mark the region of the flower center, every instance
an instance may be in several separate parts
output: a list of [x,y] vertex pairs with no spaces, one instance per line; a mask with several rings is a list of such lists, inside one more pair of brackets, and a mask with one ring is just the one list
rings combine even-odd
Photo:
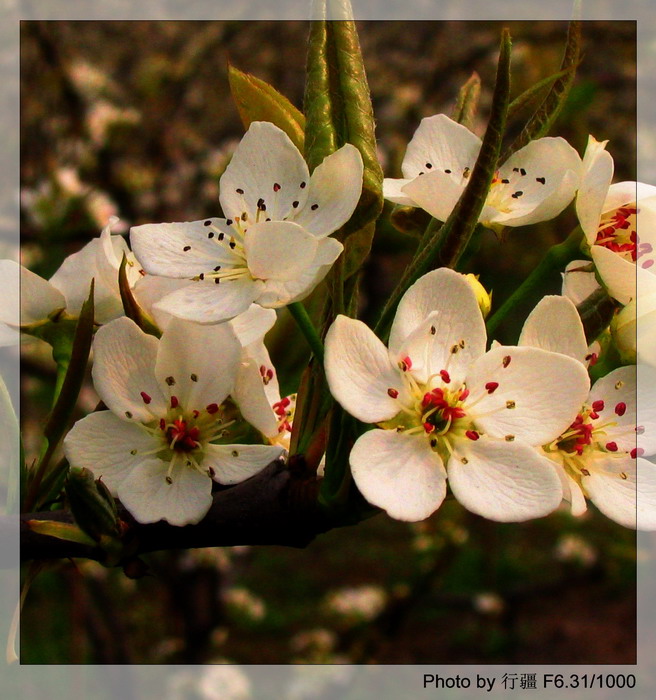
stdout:
[[[588,476],[596,455],[621,452],[616,442],[608,439],[606,429],[617,424],[614,420],[600,421],[600,412],[604,410],[604,400],[598,400],[589,405],[584,405],[574,421],[568,429],[549,445],[544,448],[546,455],[562,464],[570,475],[580,481],[580,476]],[[620,416],[626,411],[626,406],[622,401],[614,406],[614,413]]]
[[190,452],[200,446],[200,430],[198,426],[189,424],[188,421],[179,418],[174,420],[172,424],[160,423],[160,427],[165,434],[166,438],[169,443],[169,449],[181,452]]
[[[651,244],[640,242],[637,234],[636,223],[638,210],[636,204],[635,203],[613,210],[604,214],[600,222],[595,244],[603,246],[620,255],[625,259],[635,262],[640,258],[653,252]],[[654,264],[653,258],[642,261],[642,266],[647,268]]]

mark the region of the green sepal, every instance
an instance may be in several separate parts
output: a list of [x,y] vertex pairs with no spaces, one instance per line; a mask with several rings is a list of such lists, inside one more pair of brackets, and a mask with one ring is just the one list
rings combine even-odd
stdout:
[[132,320],[146,333],[158,338],[163,334],[153,319],[141,307],[134,296],[127,277],[127,258],[124,253],[119,269],[119,273],[118,280],[121,299],[126,316]]
[[59,375],[63,378],[52,410],[44,429],[44,446],[37,467],[28,479],[27,492],[24,509],[30,511],[37,504],[42,480],[48,474],[50,461],[69,424],[84,378],[94,331],[94,280],[91,280],[89,296],[82,306],[69,353],[59,346],[53,346],[53,355],[57,361]]
[[[307,73],[304,106],[306,117],[305,144],[305,156],[311,172],[329,155],[347,143],[353,144],[360,152],[364,165],[362,195],[350,221],[333,235],[345,245],[343,274],[345,280],[359,269],[370,250],[374,229],[366,225],[376,220],[382,210],[382,170],[377,158],[373,109],[355,23],[350,20],[329,21],[321,20],[312,23],[308,48]],[[356,237],[352,242],[347,241],[350,236]]]
[[590,344],[596,340],[609,326],[615,312],[620,306],[616,300],[609,296],[605,289],[601,288],[596,290],[585,299],[581,303],[577,305],[577,310],[581,319],[584,329],[587,343]]
[[77,543],[89,546],[96,546],[97,542],[76,525],[57,521],[41,520],[33,519],[25,522],[31,531],[58,539]]
[[481,83],[479,75],[474,71],[469,78],[460,89],[457,100],[452,113],[452,119],[470,129],[472,128],[480,97],[481,87]]
[[247,129],[253,121],[269,121],[281,129],[287,134],[299,151],[303,152],[305,137],[305,117],[288,99],[263,80],[229,65],[228,70],[228,78],[231,92],[244,128]]
[[417,252],[384,308],[375,330],[381,339],[386,337],[397,306],[404,293],[415,281],[432,269],[443,266],[454,268],[465,251],[475,230],[489,191],[498,160],[505,127],[510,91],[510,66],[511,44],[509,33],[504,29],[502,33],[500,53],[489,121],[476,162],[472,171],[469,182],[445,223],[441,226],[434,218],[430,222],[418,247]]
[[577,20],[572,20],[569,25],[566,46],[560,69],[564,74],[555,80],[546,97],[531,117],[522,131],[512,144],[504,156],[504,161],[513,153],[525,146],[531,141],[547,135],[553,126],[566,101],[576,74],[576,68],[580,59],[581,33],[581,23]]
[[400,232],[416,238],[421,238],[431,219],[430,214],[421,208],[405,205],[396,204],[393,208],[390,214],[389,219],[392,225]]
[[118,517],[116,503],[106,487],[100,479],[95,480],[91,471],[85,468],[77,468],[73,467],[69,471],[65,486],[66,493],[72,514],[77,524],[82,530],[96,541],[100,541],[102,535],[114,536],[118,535]]

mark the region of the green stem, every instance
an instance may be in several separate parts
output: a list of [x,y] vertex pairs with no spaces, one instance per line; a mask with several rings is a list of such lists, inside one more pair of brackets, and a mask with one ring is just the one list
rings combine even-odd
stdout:
[[540,262],[526,279],[493,315],[486,324],[488,337],[493,337],[496,331],[505,318],[523,304],[532,301],[537,302],[543,293],[544,285],[552,277],[554,273],[562,271],[567,264],[581,255],[580,245],[582,238],[581,227],[576,227],[565,241],[550,248]]
[[304,306],[299,302],[294,302],[287,306],[288,309],[307,341],[312,351],[319,361],[323,364],[324,352],[324,348],[321,339]]

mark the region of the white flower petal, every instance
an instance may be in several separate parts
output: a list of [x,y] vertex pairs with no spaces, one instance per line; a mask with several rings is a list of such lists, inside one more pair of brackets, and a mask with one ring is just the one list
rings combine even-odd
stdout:
[[216,474],[212,478],[222,485],[230,485],[239,483],[258,473],[269,464],[283,455],[283,448],[278,446],[258,445],[207,445],[206,454],[202,466],[206,468],[212,468]]
[[144,270],[150,274],[176,278],[190,278],[210,271],[218,264],[225,266],[239,265],[243,264],[241,257],[235,254],[228,246],[218,241],[218,231],[229,237],[235,233],[226,223],[224,219],[213,218],[198,221],[139,225],[130,229],[130,240],[134,254]]
[[[492,436],[502,438],[510,434],[532,445],[544,445],[556,438],[570,426],[588,395],[589,381],[586,369],[581,363],[563,355],[529,347],[500,347],[492,350],[476,361],[467,376],[466,383],[471,393],[467,404],[477,404],[471,410],[471,415],[477,426]],[[489,393],[491,383],[498,385]]]
[[473,169],[482,141],[467,128],[443,114],[439,114],[423,119],[408,145],[402,168],[404,178],[416,178],[421,172],[428,173],[437,170],[451,170],[454,177],[460,179],[465,168]]
[[4,259],[0,261],[0,292],[2,299],[0,306],[0,322],[5,323],[10,326],[17,327],[21,324],[27,325],[46,320],[52,312],[66,307],[66,302],[62,293],[44,279],[12,260]]
[[[449,484],[456,498],[465,508],[486,518],[502,522],[518,522],[544,516],[555,510],[562,500],[562,487],[557,473],[551,462],[525,443],[517,442],[508,442],[482,436],[478,441],[460,440],[447,466]],[[462,462],[463,457],[468,463]]]
[[220,180],[220,202],[226,217],[239,218],[244,211],[255,221],[259,200],[263,200],[267,217],[280,221],[294,211],[293,201],[299,202],[299,211],[305,203],[310,178],[308,168],[299,151],[283,131],[269,122],[252,122],[234,153],[230,162]]
[[245,245],[248,267],[253,277],[262,280],[291,280],[296,277],[311,264],[316,254],[318,242],[314,237],[297,224],[290,222],[281,222],[273,221],[253,225],[248,231],[245,241]]
[[158,447],[158,441],[139,424],[129,423],[119,418],[110,411],[101,411],[90,414],[76,423],[64,439],[64,451],[71,466],[87,468],[93,472],[95,478],[101,478],[114,495],[119,485],[132,470],[148,458],[141,455]]
[[579,221],[589,243],[594,244],[605,201],[612,179],[614,170],[614,163],[612,157],[605,149],[607,141],[600,142],[590,135],[583,160],[583,174],[576,200],[576,210]]
[[97,262],[98,257],[102,250],[102,243],[98,237],[90,241],[79,251],[65,258],[61,265],[51,278],[50,283],[63,294],[66,299],[66,309],[73,315],[79,314],[82,305],[89,296],[92,277],[95,281],[94,290],[95,315],[98,322],[110,320],[122,314],[122,306],[118,289],[118,270],[116,270],[115,290],[109,287],[98,269]]
[[160,338],[155,369],[155,375],[164,394],[176,397],[183,408],[201,410],[211,404],[220,405],[231,391],[234,383],[242,347],[229,324],[203,325],[180,319],[173,318]]
[[352,144],[347,144],[326,158],[312,173],[305,206],[293,217],[294,221],[316,237],[325,237],[345,224],[351,216],[359,200],[362,188],[363,162],[359,151]]
[[605,200],[602,213],[608,212],[625,205],[635,202],[641,202],[646,199],[650,199],[656,195],[656,186],[634,181],[624,181],[612,184],[609,189]]
[[587,504],[584,493],[579,485],[563,468],[557,467],[558,474],[561,478],[561,484],[563,487],[563,498],[570,503],[571,514],[576,517],[583,515],[587,510]]
[[208,279],[203,282],[195,282],[165,296],[153,306],[153,312],[161,312],[201,323],[215,323],[231,319],[247,310],[259,294],[263,283],[254,281],[247,275],[231,280],[223,280],[219,285]]
[[[264,345],[260,343],[259,351],[252,347],[243,353],[238,369],[232,396],[237,404],[244,419],[259,430],[264,436],[272,438],[278,436],[278,422],[271,405],[280,399],[276,374]],[[265,386],[260,368],[270,369],[274,373],[272,379]]]
[[157,339],[142,332],[135,323],[126,317],[122,317],[103,326],[97,331],[93,345],[94,353],[94,362],[92,373],[95,388],[103,402],[120,418],[146,422],[164,414],[166,410],[166,401],[160,390],[159,384],[155,377],[154,370],[158,346]]
[[396,355],[407,337],[434,311],[439,311],[440,317],[435,337],[442,340],[448,348],[464,339],[465,343],[464,356],[472,359],[485,353],[486,332],[483,318],[474,292],[464,276],[447,268],[440,268],[423,276],[408,289],[400,301],[391,329],[389,344],[390,352]]
[[277,315],[273,309],[266,309],[256,304],[252,304],[246,311],[232,319],[230,323],[242,346],[245,347],[257,341],[262,340],[266,333],[272,328],[276,321]]
[[[640,367],[640,383],[638,383],[636,365],[617,368],[594,383],[590,393],[589,404],[602,401],[603,409],[597,410],[599,417],[594,423],[604,426],[604,442],[614,442],[620,451],[630,452],[638,445],[647,456],[656,452],[656,407],[653,400],[653,388],[656,382],[656,370],[647,366]],[[639,416],[640,429],[636,430]]]
[[608,293],[622,304],[627,304],[636,297],[636,281],[637,269],[633,262],[625,259],[616,253],[603,246],[593,245],[590,250],[591,255],[599,275],[607,289]]
[[186,465],[184,459],[180,457],[170,473],[172,483],[168,483],[166,478],[169,465],[161,460],[152,459],[137,466],[118,486],[118,497],[135,519],[142,523],[151,523],[164,519],[172,525],[179,526],[198,523],[206,514],[212,504],[211,487],[211,478]]
[[577,260],[569,263],[566,267],[563,276],[562,295],[568,297],[573,303],[577,305],[583,301],[591,294],[600,288],[594,272],[593,263],[589,260]]
[[196,283],[186,279],[178,279],[155,276],[146,274],[138,280],[132,290],[134,296],[137,302],[142,309],[153,318],[160,330],[164,330],[167,326],[173,316],[155,306],[160,300],[177,290],[186,287],[196,284]]
[[595,469],[590,471],[590,475],[582,477],[584,486],[590,498],[603,514],[623,526],[643,530],[656,530],[656,466],[644,459],[633,460],[629,456],[619,457],[609,455],[595,461]]
[[[399,369],[392,365],[386,347],[363,322],[339,315],[329,329],[325,341],[325,366],[328,383],[332,394],[347,411],[363,422],[373,423],[391,419],[401,411],[400,404],[409,402],[409,397]],[[397,399],[389,395],[398,391]]]
[[412,180],[402,188],[402,193],[411,199],[414,205],[422,208],[438,220],[444,222],[448,218],[463,192],[466,182],[462,182],[451,175],[440,170],[427,173]]
[[383,430],[373,430],[361,436],[356,442],[350,454],[350,461],[353,478],[359,490],[368,502],[385,510],[392,518],[413,522],[425,519],[438,509],[446,494],[446,481],[444,469],[440,457],[430,449],[428,441],[423,437]]
[[257,299],[257,303],[269,308],[277,308],[305,299],[325,277],[333,264],[343,250],[342,244],[334,238],[318,239],[315,255],[310,264],[305,268],[297,273],[295,277],[283,280],[271,279],[264,282],[264,287]]
[[[579,155],[565,140],[559,137],[545,137],[531,142],[511,156],[499,170],[499,179],[509,179],[508,185],[501,184],[496,187],[504,187],[509,196],[503,198],[507,204],[512,204],[512,209],[509,213],[502,212],[494,218],[494,222],[512,226],[521,226],[551,219],[558,215],[572,200],[580,182],[581,162]],[[488,195],[488,204],[493,200]],[[522,194],[513,198],[518,193]]]
[[588,347],[582,322],[574,304],[568,298],[561,296],[545,296],[536,306],[528,317],[523,328],[517,345],[534,347],[567,355],[585,364],[585,359],[588,354]]
[[413,180],[409,179],[403,179],[385,178],[383,181],[383,194],[384,198],[394,203],[407,206],[416,206],[414,200],[403,193],[402,189]]

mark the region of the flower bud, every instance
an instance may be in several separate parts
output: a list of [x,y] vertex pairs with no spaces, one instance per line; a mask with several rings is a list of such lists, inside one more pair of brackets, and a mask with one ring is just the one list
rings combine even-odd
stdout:
[[471,273],[463,276],[469,283],[476,296],[480,310],[484,318],[486,318],[491,310],[492,298],[492,293],[488,293],[480,282],[478,276]]
[[85,468],[71,468],[66,482],[65,489],[75,521],[83,531],[97,541],[100,541],[102,535],[117,535],[117,511],[114,499],[100,479],[94,480],[92,472]]

